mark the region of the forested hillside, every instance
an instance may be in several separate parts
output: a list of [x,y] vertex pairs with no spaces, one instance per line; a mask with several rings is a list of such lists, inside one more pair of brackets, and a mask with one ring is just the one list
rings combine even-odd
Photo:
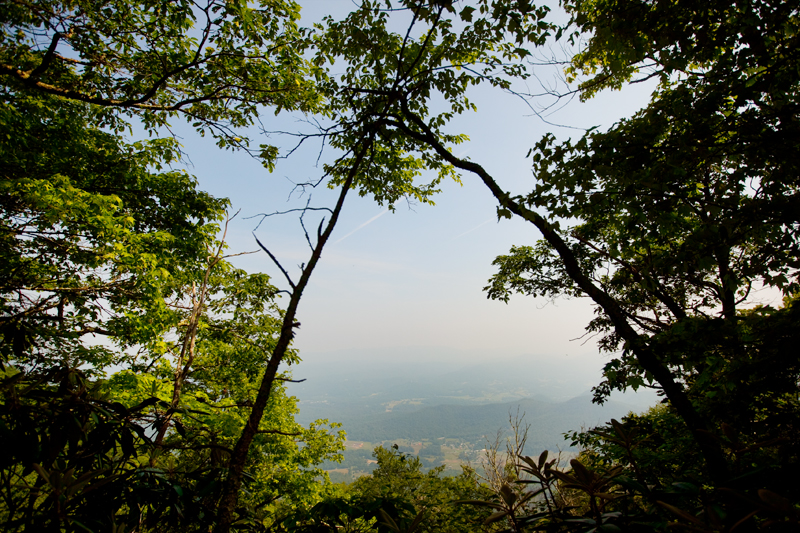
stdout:
[[[566,0],[555,7],[519,0],[360,0],[347,15],[304,24],[300,4],[287,0],[102,0],[5,0],[0,7],[0,441],[0,525],[4,531],[37,532],[422,531],[623,531],[788,532],[800,529],[800,327],[800,161],[800,4],[795,0],[678,2],[631,0]],[[322,466],[341,458],[345,435],[336,421],[295,422],[298,400],[285,392],[303,364],[292,343],[302,332],[299,311],[343,211],[357,195],[393,211],[399,203],[433,205],[449,180],[482,190],[496,201],[497,219],[517,219],[541,239],[520,243],[494,260],[495,271],[484,288],[489,298],[507,302],[513,296],[585,299],[595,307],[585,334],[596,342],[604,365],[592,399],[606,403],[615,391],[655,389],[660,405],[568,436],[581,453],[568,461],[554,454],[524,455],[539,437],[521,426],[484,452],[484,468],[450,476],[430,465],[454,448],[430,447],[428,458],[412,445],[374,448],[375,471],[346,485],[332,485]],[[306,255],[276,253],[268,239],[252,243],[280,277],[239,269],[226,243],[237,206],[208,194],[187,170],[191,156],[178,132],[213,139],[218,148],[259,162],[267,174],[308,140],[321,143],[314,175],[293,177],[300,205],[260,216],[297,216]],[[530,176],[505,176],[461,150],[460,116],[477,111],[473,91],[515,95],[545,122],[555,107],[652,82],[648,104],[630,117],[558,139],[553,133],[529,140]],[[352,429],[378,438],[399,431],[479,433],[500,406],[437,406]],[[277,147],[269,120],[289,114],[303,127],[286,133],[296,144]],[[534,399],[529,422],[562,429],[566,411],[540,411]],[[556,70],[554,83],[538,77],[543,65]],[[756,290],[774,294],[773,303],[753,301]],[[329,203],[320,206],[310,196],[325,189]]]
[[508,403],[469,406],[443,405],[424,407],[417,411],[375,415],[352,421],[346,424],[349,439],[360,441],[379,442],[401,439],[416,440],[456,439],[473,443],[483,443],[487,438],[492,440],[497,431],[506,427],[510,413],[516,414],[517,410],[525,416],[525,421],[532,426],[529,435],[529,453],[541,452],[545,449],[569,448],[568,443],[564,442],[563,433],[586,426],[592,427],[600,424],[609,418],[622,417],[631,412],[630,406],[615,402],[603,407],[591,404],[591,398],[588,394],[569,401],[555,404],[529,399]]
[[[588,393],[601,377],[602,362],[594,354],[581,357],[527,354],[509,358],[490,353],[468,363],[462,351],[437,348],[392,349],[303,354],[304,364],[295,370],[294,377],[304,381],[286,384],[288,393],[297,397],[300,411],[296,418],[305,424],[319,418],[336,419],[347,424],[350,437],[361,440],[352,433],[354,423],[419,411],[424,408],[437,405],[470,406],[511,403],[517,400],[534,399],[547,404],[560,403]],[[615,394],[613,400],[629,405],[629,410],[640,412],[656,404],[660,399],[653,390],[641,390],[636,393]],[[422,366],[406,363],[420,352],[425,354]],[[493,432],[506,422],[502,416],[502,424],[492,423],[486,431]],[[616,411],[607,415],[606,419],[620,414]],[[507,368],[515,368],[510,374]]]

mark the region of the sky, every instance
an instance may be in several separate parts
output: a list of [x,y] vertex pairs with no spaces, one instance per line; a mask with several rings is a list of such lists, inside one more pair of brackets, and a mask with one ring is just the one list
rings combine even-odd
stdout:
[[[520,220],[497,220],[495,199],[477,178],[465,174],[462,185],[445,183],[433,206],[399,203],[393,213],[369,198],[348,197],[342,216],[302,299],[297,316],[301,324],[294,343],[302,357],[350,350],[395,358],[398,349],[440,348],[451,357],[500,360],[525,354],[562,359],[566,369],[575,364],[602,364],[592,339],[581,338],[593,311],[588,302],[579,299],[553,302],[519,296],[506,303],[488,300],[482,289],[493,272],[492,261],[515,245],[533,245],[540,237],[534,227]],[[586,104],[573,100],[548,118],[537,117],[520,98],[492,88],[479,88],[469,93],[479,112],[456,118],[448,127],[451,132],[468,134],[470,141],[456,148],[456,155],[468,157],[484,166],[505,189],[522,194],[534,184],[526,152],[549,131],[561,139],[578,136],[588,127],[606,128],[645,105],[653,85],[644,84],[622,92],[605,92]],[[252,234],[260,219],[252,216],[304,206],[308,198],[292,192],[294,184],[321,175],[315,164],[320,146],[309,145],[278,164],[272,175],[244,154],[219,151],[210,139],[199,138],[187,127],[177,129],[201,188],[217,196],[229,198],[238,216],[230,225],[228,242],[232,253],[258,249]],[[296,215],[264,218],[256,234],[293,275],[311,254]],[[353,6],[349,0],[305,0],[303,23],[309,23],[327,13],[340,16]],[[275,284],[284,289],[287,284],[264,252],[236,259],[237,266],[270,274]],[[267,129],[288,131],[302,128],[303,116],[264,116]],[[333,192],[320,189],[312,192],[311,205],[332,206]],[[274,135],[268,141],[288,145],[289,139]],[[535,71],[541,78],[552,79],[553,71]]]

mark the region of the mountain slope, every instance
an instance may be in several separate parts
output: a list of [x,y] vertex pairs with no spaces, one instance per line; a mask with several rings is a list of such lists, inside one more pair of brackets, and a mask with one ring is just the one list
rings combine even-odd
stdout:
[[609,402],[603,406],[592,405],[590,395],[583,395],[565,402],[549,403],[534,399],[524,399],[512,402],[481,405],[446,405],[426,406],[414,412],[393,412],[370,415],[357,420],[348,420],[344,426],[349,440],[373,442],[402,439],[416,441],[449,438],[475,443],[494,439],[497,431],[509,428],[509,416],[515,416],[517,412],[525,415],[524,422],[530,425],[529,444],[532,449],[552,449],[568,447],[562,436],[565,432],[598,425],[612,418],[619,418],[632,410],[631,406],[617,402]]

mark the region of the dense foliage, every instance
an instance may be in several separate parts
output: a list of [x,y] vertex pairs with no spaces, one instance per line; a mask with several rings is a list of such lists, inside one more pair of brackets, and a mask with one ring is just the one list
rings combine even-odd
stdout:
[[[173,159],[176,145],[172,139],[130,144],[94,125],[92,112],[83,104],[8,93],[1,111],[5,135],[0,142],[3,159],[3,369],[2,438],[4,453],[2,474],[3,528],[10,530],[130,527],[134,524],[177,523],[190,511],[200,522],[212,514],[225,459],[246,418],[256,384],[280,326],[280,312],[274,303],[275,291],[266,276],[235,270],[222,256],[224,244],[215,239],[227,203],[196,190],[194,179],[182,171],[153,172]],[[276,386],[262,434],[254,446],[248,467],[252,481],[248,503],[261,505],[275,500],[285,487],[292,487],[290,501],[304,501],[319,491],[316,464],[336,455],[341,437],[316,427],[301,429],[293,422],[294,402]]]
[[312,508],[288,516],[282,525],[287,531],[314,532],[347,531],[351,532],[376,530],[382,533],[409,531],[451,532],[474,531],[476,523],[481,521],[480,511],[453,503],[459,500],[487,497],[491,494],[488,488],[479,484],[474,470],[464,467],[460,475],[450,477],[442,476],[443,466],[423,473],[421,459],[402,453],[395,444],[390,450],[379,446],[372,452],[378,466],[370,475],[366,475],[330,494]]
[[[272,0],[251,5],[244,1],[107,1],[13,0],[4,3],[0,36],[0,73],[5,87],[93,104],[106,126],[124,126],[120,118],[134,116],[152,131],[178,114],[189,120],[198,131],[214,135],[222,147],[249,147],[249,139],[236,130],[254,123],[265,104],[290,109],[314,110],[319,102],[308,63],[302,59],[307,33],[298,27],[299,7],[295,2]],[[266,164],[274,155],[274,149],[261,145]]]
[[[798,527],[800,428],[797,294],[800,269],[798,170],[799,7],[796,1],[680,2],[577,0],[563,3],[572,20],[566,28],[548,22],[549,9],[526,1],[480,0],[472,3],[363,0],[345,19],[300,29],[298,4],[283,1],[117,2],[13,0],[3,5],[0,39],[0,307],[0,432],[4,453],[0,468],[0,521],[8,531],[124,531],[265,529],[418,531],[472,530],[483,506],[494,512],[482,522],[487,529],[566,531],[654,531],[676,526],[703,531],[792,531]],[[567,469],[544,454],[535,460],[514,449],[487,489],[468,471],[456,479],[421,473],[419,460],[378,448],[376,473],[336,492],[318,481],[320,462],[337,456],[343,436],[320,425],[300,429],[293,421],[294,401],[284,393],[279,365],[298,360],[291,347],[299,301],[351,189],[390,206],[405,196],[429,203],[443,178],[476,175],[497,199],[499,216],[519,216],[540,229],[544,240],[498,257],[488,296],[507,300],[512,293],[592,298],[598,312],[588,329],[601,335],[601,347],[614,355],[595,394],[600,402],[614,389],[654,387],[665,397],[663,407],[572,437],[586,449]],[[319,135],[338,152],[319,180],[340,193],[310,243],[312,253],[295,281],[279,264],[291,289],[282,310],[267,276],[237,271],[224,256],[225,202],[197,190],[193,177],[170,166],[179,162],[179,146],[172,138],[130,142],[121,135],[135,119],[152,134],[179,116],[223,146],[248,151],[270,167],[277,151],[264,144],[255,150],[240,129],[283,109],[318,113]],[[453,156],[451,148],[466,138],[447,129],[453,116],[474,108],[466,91],[481,82],[501,90],[528,76],[526,58],[552,38],[582,43],[565,71],[583,98],[652,77],[660,81],[648,107],[608,129],[559,143],[549,134],[531,149],[535,181],[530,192],[510,194],[478,163]],[[782,294],[783,305],[751,306],[746,298],[762,286]]]
[[[259,104],[311,108],[316,101],[298,69],[305,64],[298,55],[284,53],[280,62],[266,61],[256,38],[297,39],[295,4],[273,5],[274,12],[211,2],[199,13],[189,4],[110,4],[100,11],[91,3],[12,3],[3,9],[0,155],[2,159],[2,266],[0,271],[2,398],[0,413],[3,456],[0,479],[2,529],[10,531],[207,529],[214,522],[228,458],[251,412],[256,390],[283,322],[274,288],[264,274],[248,274],[229,265],[219,235],[229,203],[197,190],[195,179],[184,171],[170,169],[181,157],[178,142],[171,138],[131,142],[122,138],[126,115],[139,117],[148,128],[163,124],[174,111],[191,117],[197,127],[217,134],[222,145],[243,143],[229,128],[251,123]],[[337,456],[343,436],[322,424],[303,428],[294,423],[295,403],[277,382],[245,464],[249,491],[239,501],[243,523],[262,524],[275,506],[306,505],[325,489],[316,478],[325,474],[315,466]],[[188,23],[203,14],[205,38],[199,45]],[[255,75],[273,88],[268,95],[258,83],[239,87],[236,80]],[[285,361],[297,361],[291,351]]]

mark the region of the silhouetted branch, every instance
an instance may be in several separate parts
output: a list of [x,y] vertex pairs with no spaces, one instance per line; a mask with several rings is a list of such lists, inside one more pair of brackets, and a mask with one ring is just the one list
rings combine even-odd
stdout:
[[291,213],[295,212],[299,212],[303,213],[307,211],[326,211],[332,213],[331,209],[326,207],[311,207],[307,205],[306,207],[302,208],[295,208],[284,211],[278,211],[271,213],[262,213],[250,216],[244,218],[247,220],[252,219],[257,217],[261,217],[261,221],[260,221],[253,231],[257,230],[266,218],[277,215],[282,215]]
[[259,246],[267,253],[272,260],[279,268],[286,278],[292,289],[296,289],[295,285],[288,273],[282,266],[275,256],[261,243],[255,234],[255,232],[253,232],[254,237]]

